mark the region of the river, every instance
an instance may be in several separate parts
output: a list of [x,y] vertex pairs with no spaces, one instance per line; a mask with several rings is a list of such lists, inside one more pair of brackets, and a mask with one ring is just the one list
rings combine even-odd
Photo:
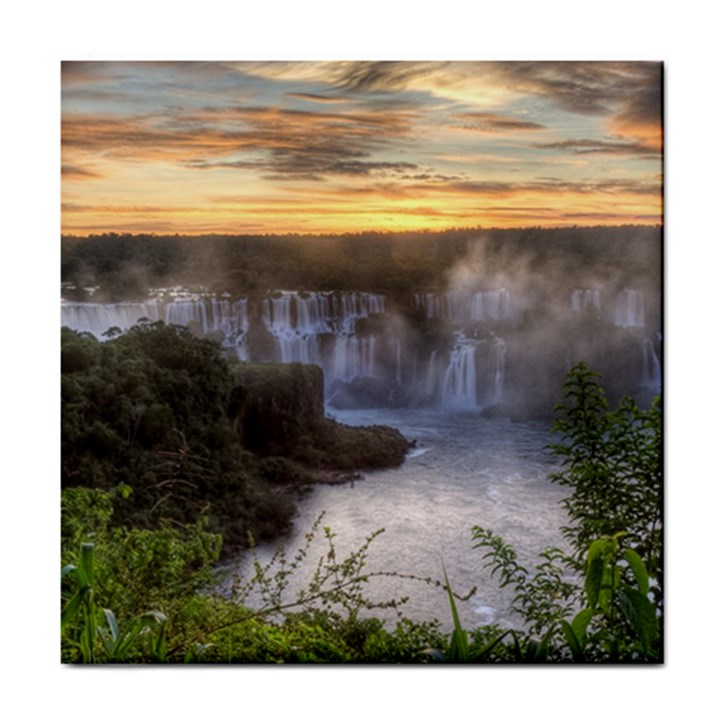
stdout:
[[[501,589],[484,566],[483,550],[473,548],[472,527],[478,524],[499,534],[517,550],[519,563],[532,568],[538,553],[550,545],[565,546],[559,528],[568,520],[560,504],[567,490],[548,481],[548,474],[558,467],[543,447],[552,439],[546,423],[513,423],[506,419],[485,419],[477,413],[455,413],[436,409],[421,409],[330,411],[337,420],[352,425],[386,424],[395,427],[416,444],[401,467],[365,473],[364,479],[345,485],[319,485],[301,499],[292,532],[283,541],[289,556],[302,546],[305,536],[322,512],[322,525],[332,529],[339,555],[357,549],[369,534],[381,528],[385,531],[371,542],[367,571],[390,571],[442,579],[443,563],[454,591],[462,593],[477,585],[476,595],[458,605],[464,627],[470,628],[494,622],[506,627],[519,627],[522,621],[510,611],[512,589]],[[443,629],[450,629],[451,616],[444,590],[414,581],[384,577],[372,579],[363,593],[374,600],[410,596],[402,615],[420,621],[438,618]],[[312,553],[289,588],[295,590],[308,582],[314,568]],[[266,543],[257,548],[258,559],[267,563],[276,547]],[[251,565],[246,559],[237,566],[241,576],[247,576]],[[392,610],[373,611],[387,621],[395,617]]]

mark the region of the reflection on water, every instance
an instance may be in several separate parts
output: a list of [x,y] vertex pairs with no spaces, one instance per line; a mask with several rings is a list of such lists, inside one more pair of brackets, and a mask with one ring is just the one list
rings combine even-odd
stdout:
[[[382,527],[386,531],[372,542],[368,569],[442,578],[442,562],[455,591],[464,592],[477,585],[477,594],[458,608],[466,628],[489,623],[518,626],[520,620],[509,612],[513,592],[500,588],[484,566],[483,551],[472,547],[471,529],[476,524],[495,531],[516,548],[519,563],[531,568],[538,553],[550,545],[565,546],[558,528],[568,520],[559,504],[566,491],[546,479],[555,466],[544,447],[551,438],[546,426],[514,423],[504,419],[484,419],[475,414],[456,414],[431,410],[404,410],[334,411],[337,420],[354,425],[386,424],[398,428],[407,438],[418,443],[400,468],[367,473],[362,481],[340,486],[317,486],[300,503],[292,534],[284,540],[289,552],[301,545],[304,535],[321,512],[326,512],[322,523],[333,530],[339,552],[347,553],[359,547],[370,533]],[[451,619],[444,591],[407,580],[380,578],[370,582],[366,595],[374,600],[410,595],[402,614],[416,620],[440,619],[447,630]],[[275,547],[268,545],[259,547],[260,560],[269,560]],[[309,561],[304,581],[308,580],[314,565]],[[380,617],[394,617],[389,611]]]

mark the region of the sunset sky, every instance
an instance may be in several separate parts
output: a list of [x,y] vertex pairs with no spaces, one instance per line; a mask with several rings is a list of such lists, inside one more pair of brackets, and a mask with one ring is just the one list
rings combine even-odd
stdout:
[[384,230],[662,223],[662,133],[661,66],[655,63],[447,62],[65,62],[62,66],[62,231],[82,235],[109,231],[168,233],[325,233]]

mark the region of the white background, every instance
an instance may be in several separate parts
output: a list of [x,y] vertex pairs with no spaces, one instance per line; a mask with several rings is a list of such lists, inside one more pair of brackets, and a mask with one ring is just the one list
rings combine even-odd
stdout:
[[[560,0],[504,3],[365,0],[356,3],[324,0],[272,1],[262,6],[240,2],[95,2],[7,4],[2,19],[2,164],[2,366],[2,492],[0,499],[2,566],[0,645],[0,711],[7,718],[133,717],[202,718],[256,716],[377,718],[459,716],[590,718],[648,716],[658,713],[702,717],[715,705],[718,577],[714,537],[718,481],[717,356],[715,349],[717,301],[718,186],[716,22],[709,3],[690,0],[673,5],[647,1],[609,0],[596,4]],[[663,60],[666,64],[666,395],[667,638],[664,668],[248,668],[70,668],[59,665],[58,560],[59,512],[59,397],[58,318],[60,209],[60,60],[249,59]]]

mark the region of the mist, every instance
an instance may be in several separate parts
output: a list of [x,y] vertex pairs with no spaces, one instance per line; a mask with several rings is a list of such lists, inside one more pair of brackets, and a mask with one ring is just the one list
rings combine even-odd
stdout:
[[[623,228],[386,234],[340,236],[200,237],[109,236],[67,240],[64,246],[64,283],[63,324],[101,337],[110,325],[125,330],[139,318],[187,326],[222,343],[229,357],[241,361],[314,363],[324,370],[326,401],[334,408],[430,406],[518,418],[545,417],[560,396],[564,375],[573,364],[583,361],[600,373],[612,399],[628,393],[644,403],[661,387],[661,229],[629,226]],[[88,284],[98,289],[91,297],[77,290]],[[160,295],[157,288],[174,286],[177,290]]]

